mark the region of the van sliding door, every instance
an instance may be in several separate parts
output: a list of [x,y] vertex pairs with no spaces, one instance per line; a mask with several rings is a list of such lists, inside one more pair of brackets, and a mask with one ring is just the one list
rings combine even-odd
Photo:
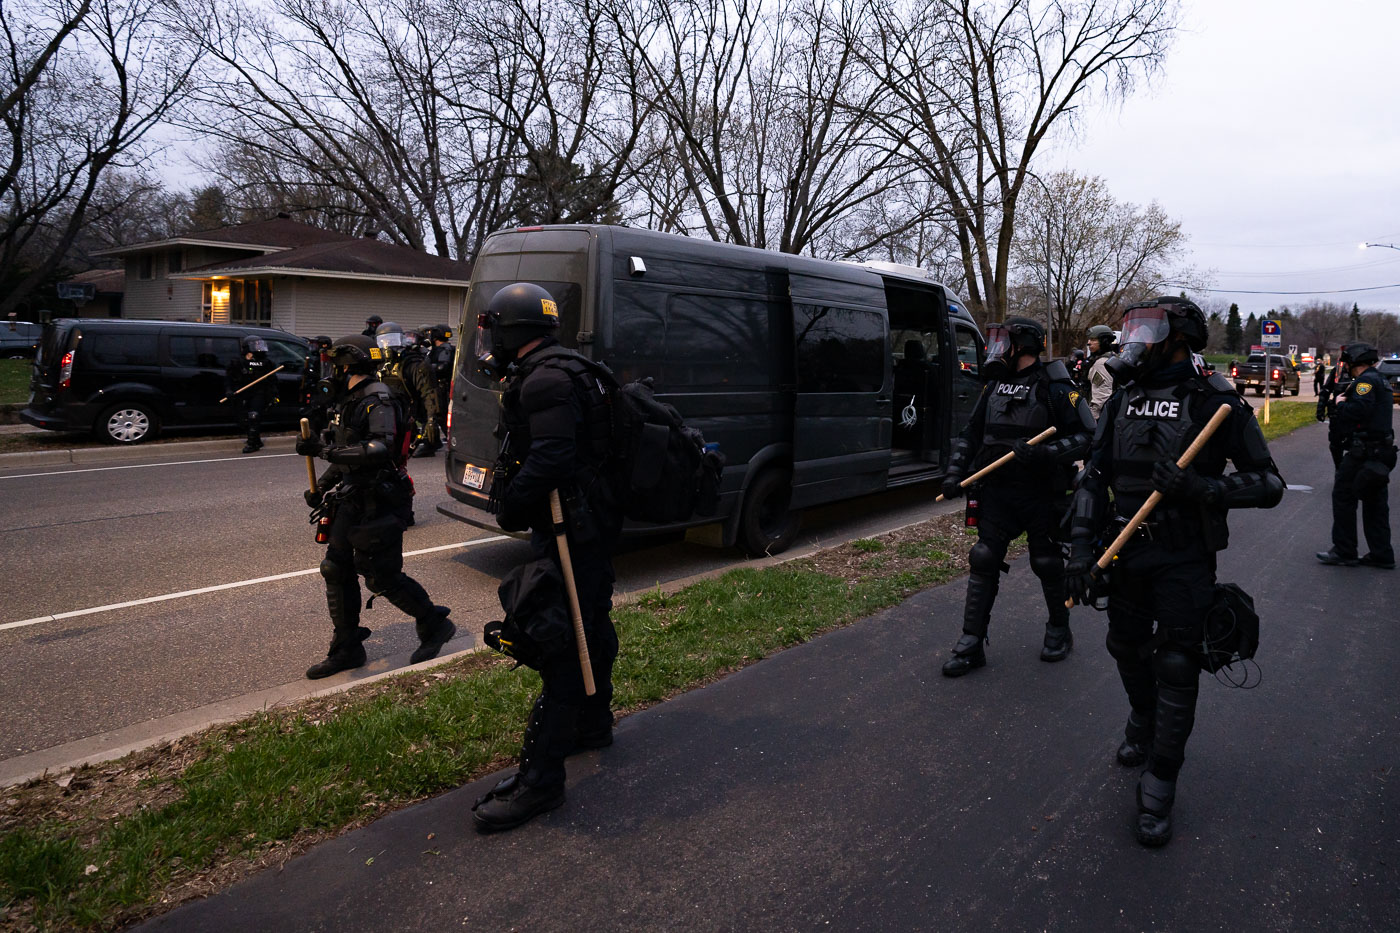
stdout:
[[890,462],[891,410],[887,319],[882,282],[873,275],[868,282],[835,280],[795,273],[791,274],[793,359],[795,370],[792,443],[794,458],[793,507],[800,508],[883,488]]

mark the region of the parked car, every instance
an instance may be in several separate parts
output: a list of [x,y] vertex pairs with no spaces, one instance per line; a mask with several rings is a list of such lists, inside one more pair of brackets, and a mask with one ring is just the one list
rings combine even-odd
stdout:
[[279,401],[264,414],[264,426],[275,429],[297,423],[301,370],[309,343],[291,334],[263,327],[127,320],[60,319],[45,325],[33,369],[30,404],[19,415],[24,422],[53,431],[92,431],[100,440],[130,445],[154,438],[163,427],[232,429],[237,423],[237,406],[219,401],[225,396],[225,366],[241,354],[240,339],[251,334],[265,338],[273,363],[287,365],[276,377]]
[[1383,359],[1377,364],[1376,369],[1386,380],[1390,384],[1394,402],[1400,405],[1400,359]]
[[[828,261],[617,226],[558,226],[501,231],[488,237],[477,258],[463,318],[449,418],[448,491],[456,501],[438,510],[468,523],[497,527],[487,507],[493,465],[499,453],[500,384],[478,372],[476,362],[490,341],[476,325],[496,292],[522,278],[548,289],[558,305],[560,342],[610,366],[622,382],[651,376],[659,398],[670,403],[726,455],[718,513],[699,521],[721,523],[724,544],[739,544],[752,553],[778,553],[793,541],[802,509],[943,476],[951,439],[963,428],[982,390],[983,340],[963,300],[921,269],[890,264]],[[660,526],[627,526],[627,534],[655,533]]]
[[1265,373],[1265,354],[1253,352],[1244,363],[1233,362],[1231,366],[1231,377],[1238,392],[1243,395],[1247,388],[1253,388],[1257,395],[1264,395],[1266,381],[1274,396],[1281,396],[1285,390],[1296,397],[1301,390],[1298,367],[1285,356],[1272,354],[1268,356],[1270,371]]
[[0,358],[31,358],[35,356],[42,335],[42,325],[24,321],[0,321]]

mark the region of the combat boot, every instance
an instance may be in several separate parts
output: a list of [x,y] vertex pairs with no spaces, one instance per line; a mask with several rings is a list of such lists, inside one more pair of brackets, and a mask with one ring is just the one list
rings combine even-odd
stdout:
[[477,831],[484,834],[509,830],[521,825],[539,815],[559,807],[566,801],[564,784],[534,787],[526,783],[520,771],[503,780],[472,805],[473,821]]
[[1166,845],[1172,838],[1171,810],[1174,802],[1175,782],[1159,778],[1148,771],[1141,776],[1137,789],[1138,816],[1135,834],[1140,844],[1150,847],[1160,847]]
[[1073,636],[1068,624],[1062,625],[1047,624],[1040,659],[1047,662],[1057,662],[1065,659],[1071,651],[1073,643]]
[[336,629],[326,658],[309,668],[306,672],[307,679],[321,679],[343,671],[364,666],[367,658],[362,642],[370,633],[368,629],[358,626],[354,629],[340,628]]
[[456,626],[447,617],[450,612],[450,608],[434,605],[432,614],[416,620],[415,626],[421,645],[411,654],[410,663],[416,664],[436,657],[441,649],[455,634]]
[[1318,561],[1326,565],[1333,566],[1356,566],[1361,562],[1356,556],[1347,556],[1338,554],[1334,548],[1324,552],[1318,552],[1314,555]]
[[1130,712],[1125,731],[1125,737],[1116,752],[1116,759],[1119,764],[1128,767],[1138,767],[1144,763],[1151,748],[1153,736],[1152,720],[1150,715],[1142,716],[1135,710]]
[[949,677],[959,677],[977,668],[985,666],[986,661],[982,637],[964,632],[955,646],[953,657],[942,666],[942,675]]

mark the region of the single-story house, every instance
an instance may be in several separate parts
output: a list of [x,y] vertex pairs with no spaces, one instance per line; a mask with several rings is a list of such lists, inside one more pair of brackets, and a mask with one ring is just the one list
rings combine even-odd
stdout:
[[105,250],[101,255],[121,258],[125,264],[125,296],[121,314],[129,318],[251,324],[275,327],[307,338],[323,334],[334,338],[362,331],[370,313],[412,329],[442,322],[456,327],[464,306],[472,265],[424,253],[412,248],[320,229],[279,214],[277,218]]

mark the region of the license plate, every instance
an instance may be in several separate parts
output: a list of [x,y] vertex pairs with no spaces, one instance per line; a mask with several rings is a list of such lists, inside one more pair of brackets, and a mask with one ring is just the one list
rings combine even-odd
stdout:
[[464,468],[463,481],[464,485],[479,490],[483,489],[487,478],[488,472],[487,468],[470,464],[466,464]]

